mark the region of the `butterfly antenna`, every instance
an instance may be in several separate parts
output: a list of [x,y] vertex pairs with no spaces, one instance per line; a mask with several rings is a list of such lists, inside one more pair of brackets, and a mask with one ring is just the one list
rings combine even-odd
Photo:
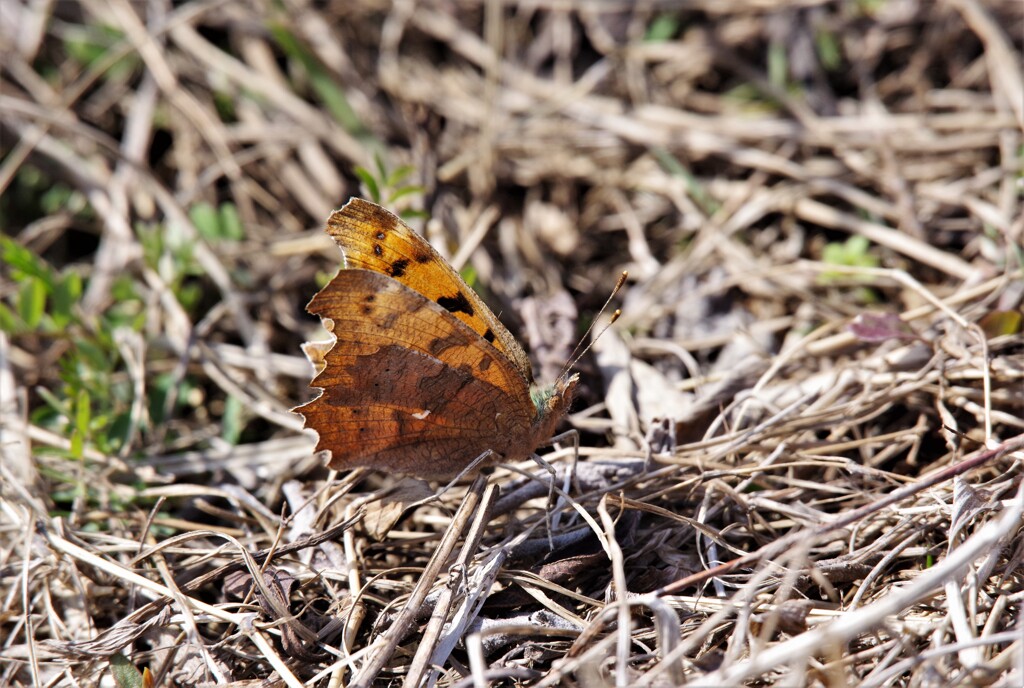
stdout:
[[628,276],[628,271],[623,271],[620,275],[614,288],[573,351],[559,376],[560,378],[567,375],[590,349],[593,345],[621,315],[621,309],[617,309],[613,312],[609,321],[593,339],[581,350],[602,314],[606,312],[611,302],[623,286]]

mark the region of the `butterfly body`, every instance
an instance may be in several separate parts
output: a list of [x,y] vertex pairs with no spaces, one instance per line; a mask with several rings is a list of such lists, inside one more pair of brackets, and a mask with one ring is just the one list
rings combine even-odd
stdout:
[[479,298],[429,244],[394,215],[369,202],[354,199],[328,219],[328,231],[342,247],[346,266],[306,307],[321,318],[337,340],[323,357],[323,368],[310,384],[323,390],[316,399],[296,409],[320,436],[317,448],[331,450],[330,467],[340,469],[361,466],[440,480],[457,474],[488,449],[496,453],[495,459],[513,461],[525,458],[550,437],[571,402],[578,378],[564,376],[547,389],[534,387],[528,358],[514,338]]

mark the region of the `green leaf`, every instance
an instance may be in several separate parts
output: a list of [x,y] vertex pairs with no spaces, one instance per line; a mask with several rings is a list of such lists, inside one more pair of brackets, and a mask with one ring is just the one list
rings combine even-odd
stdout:
[[648,27],[643,40],[646,42],[662,42],[670,40],[676,36],[680,28],[680,22],[678,16],[670,14],[661,14],[654,19]]
[[856,5],[862,13],[871,17],[872,17],[884,8],[888,0],[857,0]]
[[742,83],[726,91],[725,96],[727,100],[733,101],[738,105],[753,113],[774,113],[780,109],[779,105],[770,94],[764,93],[752,83]]
[[91,66],[105,55],[110,46],[115,44],[119,39],[123,38],[123,34],[111,26],[87,26],[79,24],[69,26],[64,34],[65,38],[65,49],[72,58],[86,66]]
[[184,282],[175,290],[175,295],[182,307],[187,312],[191,312],[201,300],[205,291],[202,286],[194,281]]
[[116,81],[125,78],[140,63],[137,52],[131,51],[109,63],[108,52],[124,40],[124,34],[116,28],[104,25],[100,26],[68,25],[63,33],[65,50],[72,58],[89,69],[96,69],[104,67],[109,78]]
[[405,196],[412,194],[421,193],[424,191],[424,187],[417,185],[408,185],[398,189],[391,194],[389,198],[389,203],[393,204],[398,200]]
[[314,276],[314,280],[318,290],[319,290],[326,286],[338,273],[338,271],[330,272],[326,272],[318,270]]
[[408,209],[401,212],[399,215],[404,221],[410,221],[416,219],[429,219],[430,216],[428,212],[423,210]]
[[53,293],[51,314],[55,327],[64,328],[74,319],[73,309],[81,297],[82,291],[82,281],[80,275],[74,271],[69,271],[56,284]]
[[142,302],[138,292],[138,286],[134,279],[128,275],[122,275],[117,277],[111,286],[111,295],[114,301],[119,302],[125,302],[129,301],[138,302]]
[[225,123],[233,123],[237,122],[237,115],[235,107],[235,100],[233,95],[227,92],[219,90],[213,91],[213,103],[216,110],[221,121]]
[[650,151],[659,163],[671,176],[685,180],[688,194],[693,201],[708,215],[712,215],[720,209],[720,204],[705,191],[697,177],[687,168],[668,150],[660,147],[652,147]]
[[334,80],[330,73],[317,58],[288,28],[279,23],[272,23],[269,27],[272,36],[284,53],[301,64],[309,76],[310,84],[334,119],[348,132],[359,137],[368,137],[369,135],[365,127],[349,103],[344,92]]
[[471,265],[467,264],[460,272],[460,275],[465,283],[475,289],[477,289],[477,284],[478,276],[475,268]]
[[219,215],[210,203],[201,202],[192,206],[189,211],[189,216],[201,237],[209,241],[220,238],[220,228]]
[[53,215],[68,210],[78,212],[86,205],[84,195],[61,183],[54,183],[43,192],[39,203],[44,214]]
[[234,396],[228,396],[226,400],[222,422],[222,436],[225,441],[232,445],[237,445],[241,436],[244,425],[242,418],[244,408],[240,400]]
[[769,82],[775,86],[783,89],[787,84],[788,62],[785,45],[775,42],[769,46],[767,58],[767,69]]
[[88,433],[91,417],[91,406],[88,391],[84,389],[80,389],[76,395],[75,404],[75,428],[84,435]]
[[70,442],[70,456],[77,460],[81,460],[84,455],[84,435],[78,430],[76,429],[72,431]]
[[143,673],[138,670],[125,655],[119,653],[112,656],[110,661],[111,673],[118,688],[146,688]]
[[20,320],[6,305],[0,302],[0,331],[10,334],[17,334],[23,331],[24,329]]
[[11,269],[11,276],[17,281],[29,277],[33,277],[42,281],[48,288],[52,286],[54,280],[52,270],[35,254],[29,249],[6,237],[0,236],[0,247],[2,251],[0,257]]
[[825,246],[822,253],[823,262],[827,264],[854,267],[877,267],[878,259],[870,253],[870,241],[862,235],[852,235],[843,243],[832,242]]
[[388,175],[384,175],[383,170],[381,175],[386,177],[386,184],[391,187],[397,187],[411,174],[415,171],[415,167],[410,165],[402,165],[397,168]]
[[370,171],[362,167],[356,167],[354,172],[360,179],[366,187],[368,195],[372,201],[379,204],[381,200],[380,188],[376,180]]
[[839,69],[842,63],[842,55],[840,43],[837,37],[834,33],[826,31],[819,31],[816,36],[816,46],[820,61],[822,65],[827,71],[834,72]]
[[870,246],[869,240],[864,235],[855,234],[848,238],[845,247],[847,255],[856,263],[860,263],[862,259],[866,256]]
[[116,415],[110,423],[102,437],[98,436],[94,436],[94,441],[97,447],[102,451],[106,453],[115,453],[123,447],[127,441],[129,436],[132,424],[132,417],[131,413],[126,411]]
[[167,403],[168,398],[176,380],[176,376],[171,373],[164,373],[157,376],[151,383],[148,398],[148,405],[149,417],[152,424],[156,426],[162,425],[167,420],[165,407]]
[[134,225],[135,233],[139,240],[142,246],[145,265],[154,270],[158,270],[158,262],[163,253],[164,248],[163,243],[163,228],[161,224],[151,223],[136,222]]
[[42,320],[46,301],[46,286],[42,279],[31,277],[25,280],[20,291],[18,307],[20,317],[30,329],[36,329]]
[[65,418],[68,416],[68,405],[66,401],[58,397],[52,392],[44,387],[37,387],[36,392],[45,403],[52,409],[54,413]]
[[244,231],[237,207],[234,203],[223,203],[220,207],[220,221],[219,223],[223,238],[232,241],[241,241],[244,237]]
[[189,214],[199,233],[203,238],[210,242],[227,240],[232,241],[238,241],[244,239],[244,231],[235,203],[222,203],[218,209],[207,203],[198,203],[190,209]]
[[110,363],[106,352],[100,345],[93,341],[82,339],[77,342],[75,349],[78,355],[78,362],[80,368],[84,367],[83,374],[91,373],[94,374],[110,370]]
[[[839,266],[855,268],[876,268],[880,262],[870,251],[870,241],[862,235],[852,235],[843,243],[833,242],[825,245],[822,251],[822,260],[825,264]],[[868,274],[851,273],[847,271],[834,271],[826,270],[819,275],[818,281],[823,284],[833,283],[839,281],[857,280],[865,283],[874,281],[874,277]],[[856,297],[859,302],[872,303],[878,300],[877,294],[870,290],[863,289],[856,292]]]
[[344,92],[334,81],[331,75],[321,69],[317,69],[310,72],[311,84],[327,110],[338,123],[348,132],[360,138],[369,137],[368,132],[356,113],[349,103]]
[[375,166],[376,164],[378,178],[385,184],[387,184],[388,173],[385,163],[380,151],[376,150],[373,155]]

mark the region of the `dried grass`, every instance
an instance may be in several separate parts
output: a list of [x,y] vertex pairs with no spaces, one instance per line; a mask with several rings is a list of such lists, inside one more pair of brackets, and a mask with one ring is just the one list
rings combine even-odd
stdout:
[[[1024,300],[1022,4],[1008,0],[919,2],[461,3],[185,4],[82,3],[5,3],[0,95],[5,232],[59,272],[73,269],[88,279],[68,323],[0,332],[0,684],[109,686],[112,668],[149,670],[159,685],[244,685],[1023,686],[1024,337],[1013,321]],[[374,169],[376,155],[423,188],[399,201],[430,212],[424,232],[460,264],[468,261],[486,294],[550,372],[565,360],[564,330],[577,308],[590,318],[622,269],[630,269],[619,322],[599,339],[582,366],[587,389],[570,423],[582,433],[575,481],[567,480],[573,447],[546,454],[565,489],[549,504],[548,473],[531,464],[503,469],[443,492],[372,474],[328,475],[290,408],[306,398],[309,368],[298,349],[316,330],[301,308],[339,256],[318,225],[350,195],[366,195],[354,168]],[[195,211],[198,204],[236,213],[243,236],[209,235]],[[33,298],[7,262],[0,297],[11,310]],[[110,368],[90,368],[86,345],[106,351]]]

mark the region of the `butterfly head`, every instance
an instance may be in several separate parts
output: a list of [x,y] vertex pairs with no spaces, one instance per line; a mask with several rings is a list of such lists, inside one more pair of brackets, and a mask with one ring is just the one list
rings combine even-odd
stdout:
[[550,435],[567,412],[572,402],[579,378],[577,374],[562,375],[551,385],[544,386],[532,385],[530,390],[531,398],[537,408],[537,424],[540,435]]

